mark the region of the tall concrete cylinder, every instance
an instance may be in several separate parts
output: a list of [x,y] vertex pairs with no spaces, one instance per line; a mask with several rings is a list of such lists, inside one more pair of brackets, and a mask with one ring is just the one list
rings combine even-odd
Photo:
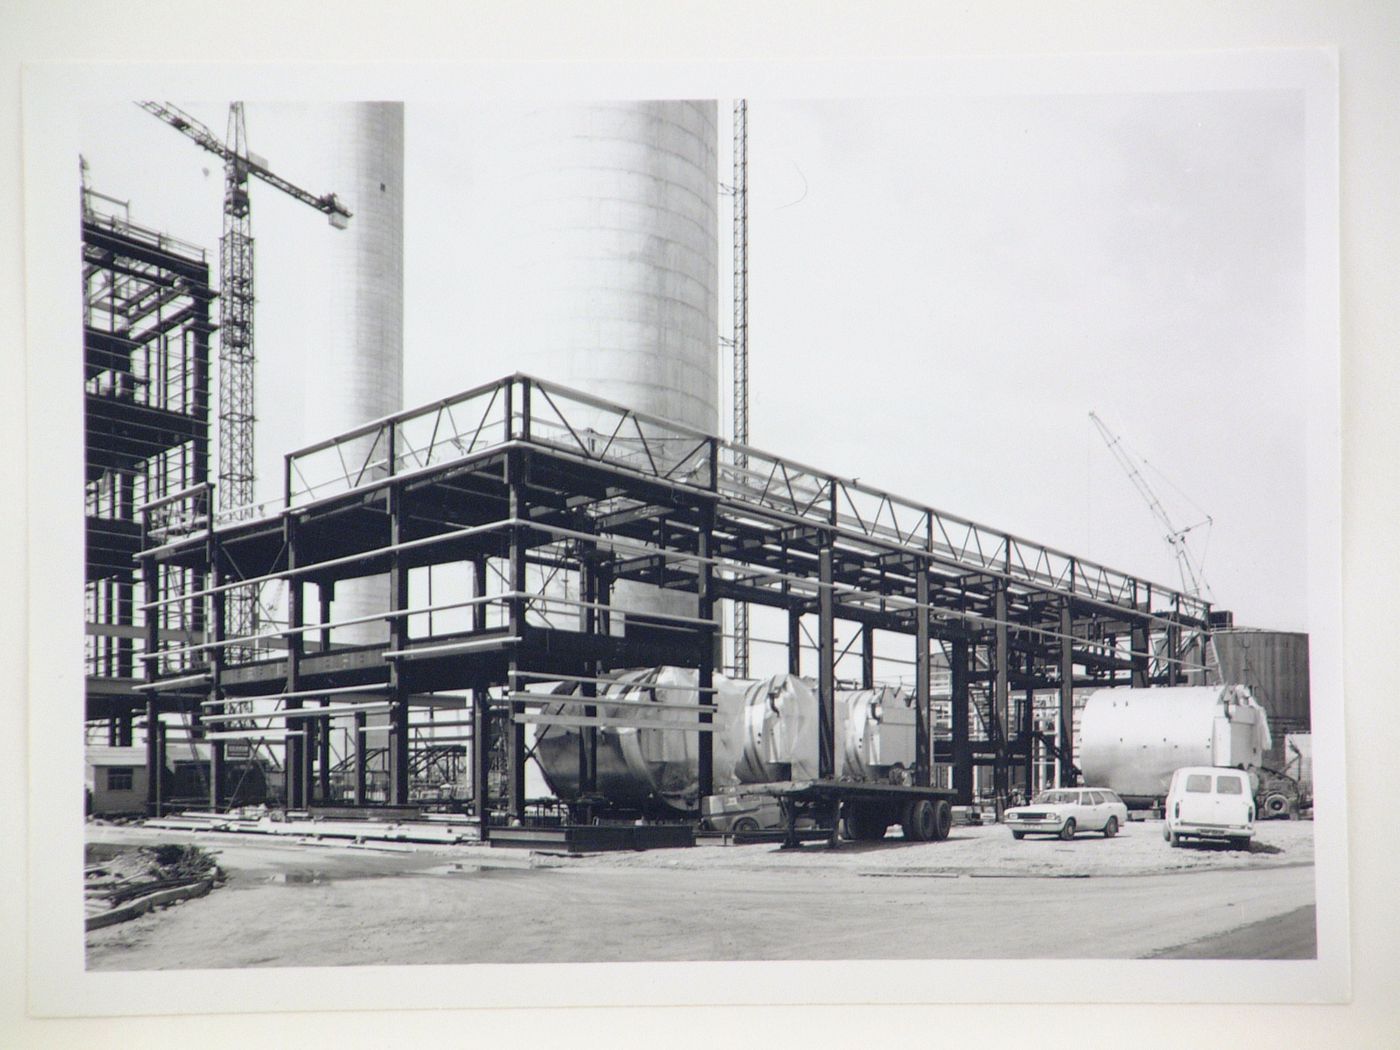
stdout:
[[[717,107],[715,101],[623,101],[520,108],[503,121],[500,149],[482,163],[492,170],[491,197],[504,222],[501,243],[487,248],[498,253],[500,265],[493,278],[515,306],[508,336],[515,369],[711,434],[718,433],[718,342]],[[622,582],[612,595],[617,608],[639,612],[694,613],[694,601],[644,585]]]
[[507,231],[500,250],[502,286],[522,302],[511,345],[519,370],[714,434],[718,426],[717,109],[715,101],[627,101],[526,108],[505,122],[496,188]]
[[[325,282],[317,282],[315,294],[328,301],[329,325],[307,358],[304,388],[305,438],[309,443],[398,411],[403,407],[403,282],[404,108],[400,102],[357,102],[325,106],[324,151],[317,169],[317,184],[331,186],[353,214],[347,228],[329,235],[333,257]],[[388,609],[388,581],[383,577],[338,584],[331,612],[333,621],[367,615]],[[335,643],[373,643],[387,637],[387,625],[374,623],[335,630]],[[379,460],[386,454],[382,444],[375,450],[369,440],[353,452],[362,460]]]

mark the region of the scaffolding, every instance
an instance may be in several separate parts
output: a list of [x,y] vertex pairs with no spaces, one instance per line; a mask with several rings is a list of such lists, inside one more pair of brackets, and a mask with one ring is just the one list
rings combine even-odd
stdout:
[[[212,804],[218,808],[219,768],[229,741],[274,740],[284,746],[287,805],[368,804],[369,757],[381,741],[386,768],[385,805],[412,806],[414,753],[448,743],[466,745],[471,797],[482,827],[525,819],[526,726],[581,728],[579,783],[584,794],[597,787],[594,734],[631,725],[697,735],[700,794],[713,790],[711,735],[721,602],[745,602],[786,616],[788,667],[801,674],[804,650],[814,656],[822,776],[835,770],[833,705],[839,665],[860,639],[861,678],[873,679],[877,646],[908,652],[917,714],[915,786],[948,783],[960,800],[972,801],[976,768],[987,767],[998,801],[1054,747],[1062,779],[1073,770],[1073,690],[1081,687],[1172,685],[1206,673],[1198,655],[1212,627],[1212,609],[1200,599],[858,483],[520,374],[349,431],[284,457],[282,508],[254,521],[211,521],[209,484],[151,500],[141,509],[143,608],[148,614],[141,686],[150,722],[176,708],[196,712],[191,734],[210,743]],[[669,705],[663,724],[597,699],[616,671],[659,664],[697,669],[692,701]],[[379,613],[332,623],[329,604],[339,581],[387,574],[389,605]],[[252,636],[229,632],[226,609],[235,596],[276,594],[280,613]],[[686,613],[639,611],[623,603],[640,586],[690,595]],[[387,623],[388,641],[370,645],[343,642],[336,632],[367,620]],[[165,623],[198,616],[211,629],[200,643],[164,630]],[[337,765],[327,747],[335,726],[350,740],[351,755]],[[332,799],[331,772],[349,772],[350,799]],[[836,643],[838,623],[856,631],[843,652]],[[1047,702],[1056,710],[1054,741],[1045,732]],[[165,805],[152,778],[150,810]]]

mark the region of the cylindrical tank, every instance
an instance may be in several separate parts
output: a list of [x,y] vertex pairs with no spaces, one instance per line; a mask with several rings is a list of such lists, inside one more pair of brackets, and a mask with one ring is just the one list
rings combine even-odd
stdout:
[[[714,785],[716,789],[741,784],[816,777],[816,700],[807,684],[795,676],[782,675],[755,681],[715,677]],[[618,807],[657,814],[693,813],[698,807],[698,736],[697,732],[628,727],[601,727],[597,735],[597,792]],[[623,673],[598,696],[599,716],[666,725],[693,725],[696,720],[692,712],[607,703],[612,700],[695,703],[697,674],[693,669],[665,667]],[[579,798],[579,728],[541,725],[535,733],[535,752],[549,788],[560,800]],[[579,704],[546,706],[547,713],[580,714]]]
[[1087,694],[1080,719],[1077,761],[1087,785],[1109,787],[1130,803],[1165,797],[1173,771],[1184,766],[1225,766],[1256,770],[1271,743],[1266,715],[1245,685],[1233,684],[1224,686],[1102,689]]
[[912,777],[915,765],[916,711],[913,705],[913,696],[898,688],[881,687],[863,690],[837,691],[835,704],[838,777],[861,781],[900,780],[905,775]]
[[[318,159],[317,184],[330,186],[353,214],[346,228],[328,235],[332,259],[326,279],[316,281],[315,295],[328,303],[329,325],[307,360],[304,393],[304,435],[308,444],[400,410],[403,406],[403,278],[404,106],[399,101],[327,104],[323,126],[325,146]],[[338,583],[330,615],[336,620],[372,614],[389,608],[387,577]],[[336,643],[373,643],[388,636],[385,623],[369,623],[335,630]],[[348,460],[375,460],[385,453],[368,438],[360,447],[343,453]]]

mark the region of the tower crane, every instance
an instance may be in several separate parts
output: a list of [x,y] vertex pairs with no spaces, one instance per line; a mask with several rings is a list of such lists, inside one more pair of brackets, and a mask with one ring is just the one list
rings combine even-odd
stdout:
[[[254,177],[326,215],[334,228],[345,229],[352,214],[332,193],[316,196],[269,170],[264,160],[248,150],[243,102],[230,103],[226,139],[221,142],[207,126],[169,102],[141,101],[138,105],[225,162],[223,218],[220,252],[219,420],[218,511],[228,518],[249,517],[254,499],[254,274],[249,181]],[[255,633],[254,596],[237,590],[229,596],[228,630],[234,636]]]
[[[735,465],[741,472],[748,467],[749,417],[748,312],[747,99],[735,99],[733,107],[733,184],[722,188],[733,198],[733,320],[732,339],[725,340],[733,349],[733,408],[732,439],[738,447],[735,452]],[[747,602],[734,602],[733,671],[741,679],[748,676],[750,652],[749,614]]]
[[1136,459],[1124,446],[1121,437],[1112,432],[1095,412],[1091,411],[1089,416],[1115,458],[1139,493],[1147,503],[1151,512],[1165,531],[1165,540],[1174,553],[1184,593],[1194,598],[1209,598],[1210,591],[1201,567],[1188,547],[1186,538],[1189,533],[1202,525],[1210,526],[1214,521],[1208,514],[1204,519],[1184,528],[1178,528],[1166,511],[1160,499],[1147,480]]

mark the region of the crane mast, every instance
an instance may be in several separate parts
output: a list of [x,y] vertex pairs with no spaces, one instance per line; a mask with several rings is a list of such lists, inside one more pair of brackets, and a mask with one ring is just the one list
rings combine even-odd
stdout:
[[[255,352],[254,335],[254,262],[249,185],[253,177],[326,215],[334,228],[345,229],[351,214],[333,193],[317,196],[270,171],[263,160],[249,151],[243,102],[231,102],[225,141],[220,141],[208,127],[188,113],[168,102],[142,101],[136,104],[224,161],[224,193],[220,259],[219,408],[217,511],[223,520],[240,520],[252,516],[254,500]],[[248,635],[256,632],[255,595],[239,587],[230,593],[227,614],[229,635]]]
[[[745,450],[749,441],[748,333],[748,277],[747,254],[748,243],[747,204],[747,103],[743,98],[734,102],[733,119],[733,284],[733,439],[736,445],[735,466],[742,471],[748,467],[748,458]],[[749,619],[747,603],[737,601],[734,605],[734,670],[737,677],[747,677],[749,670]]]
[[1204,521],[1179,529],[1170,517],[1160,499],[1147,480],[1134,457],[1124,446],[1121,438],[1110,429],[1095,412],[1091,411],[1088,416],[1100,433],[1111,453],[1127,475],[1130,481],[1147,503],[1150,511],[1165,530],[1165,540],[1174,553],[1184,592],[1193,598],[1207,596],[1209,592],[1202,570],[1196,563],[1186,541],[1186,535],[1201,524],[1211,524],[1212,520],[1208,515]]

